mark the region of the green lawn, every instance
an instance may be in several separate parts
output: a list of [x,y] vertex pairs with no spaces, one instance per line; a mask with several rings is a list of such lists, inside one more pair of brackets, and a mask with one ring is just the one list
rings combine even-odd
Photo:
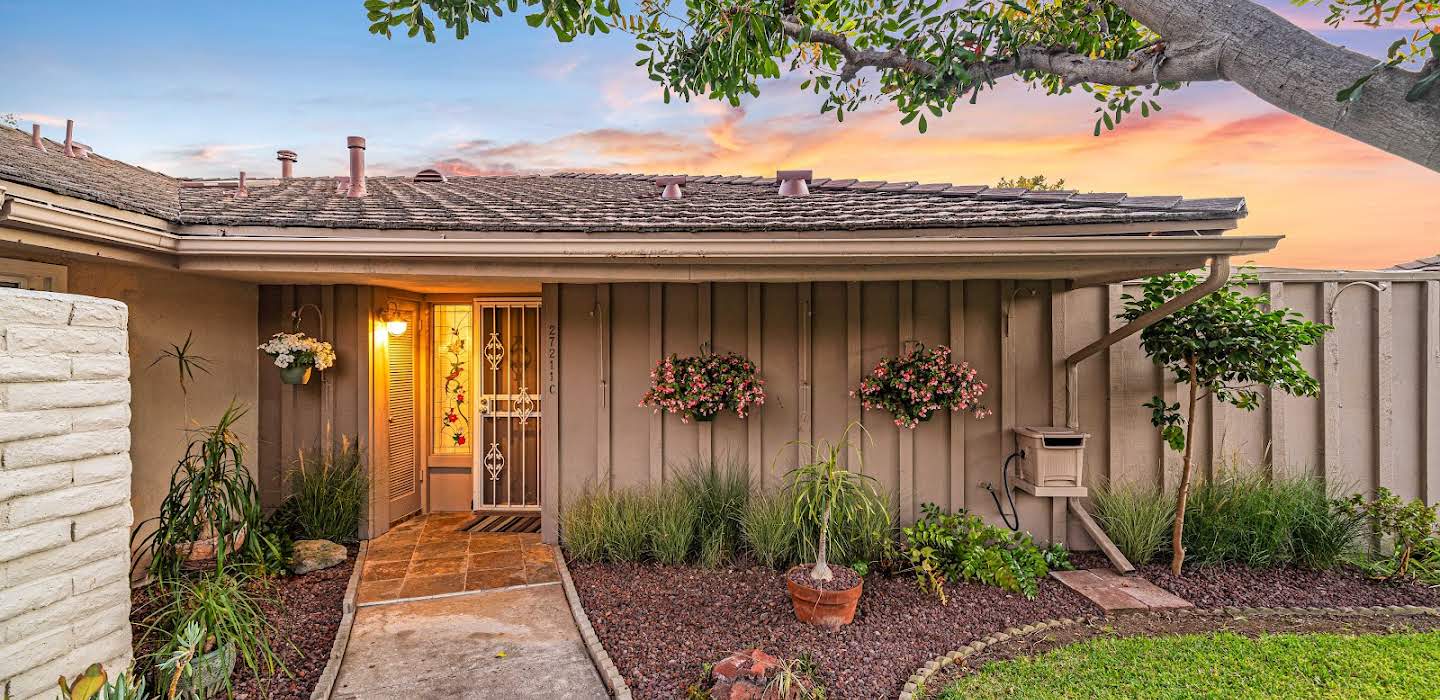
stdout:
[[977,698],[1277,698],[1440,698],[1440,632],[1385,635],[1280,634],[1253,638],[1227,633],[1152,638],[1138,637],[1090,640],[1033,657],[989,664],[978,673],[957,680],[937,695],[940,700],[969,700]]

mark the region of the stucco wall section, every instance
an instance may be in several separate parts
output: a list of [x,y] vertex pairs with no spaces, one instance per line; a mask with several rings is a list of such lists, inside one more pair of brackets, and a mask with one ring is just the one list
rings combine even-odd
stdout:
[[[131,324],[118,338],[129,343],[128,363],[133,387],[132,458],[134,465],[132,503],[137,522],[154,516],[166,492],[169,478],[188,441],[185,428],[213,424],[233,399],[249,409],[235,429],[245,446],[251,475],[257,474],[258,393],[257,374],[261,355],[257,351],[258,285],[158,269],[65,259],[69,276],[69,292],[122,300],[130,309]],[[182,344],[193,331],[192,352],[206,359],[206,371],[197,371],[187,391],[180,390],[175,361],[159,358],[173,344]],[[103,369],[76,364],[76,378]]]
[[126,305],[112,300],[64,294],[0,289],[0,685],[6,698],[54,698],[58,676],[79,674],[90,663],[102,662],[112,674],[128,667],[132,654],[129,623],[128,532],[131,523],[130,400]]

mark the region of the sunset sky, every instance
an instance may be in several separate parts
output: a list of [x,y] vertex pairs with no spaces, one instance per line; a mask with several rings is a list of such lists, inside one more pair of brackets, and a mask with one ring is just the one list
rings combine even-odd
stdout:
[[[992,185],[998,177],[1043,173],[1081,190],[1247,197],[1251,213],[1241,232],[1289,236],[1276,252],[1255,260],[1259,264],[1335,268],[1379,268],[1440,252],[1440,175],[1279,112],[1232,85],[1195,85],[1169,97],[1160,116],[1127,122],[1118,132],[1093,137],[1090,97],[1047,98],[1010,83],[932,124],[922,136],[879,103],[839,124],[817,112],[818,99],[798,90],[799,77],[776,81],[737,110],[715,102],[663,104],[659,90],[636,66],[632,42],[621,36],[584,38],[565,45],[509,16],[460,42],[443,39],[437,44],[370,36],[361,0],[297,2],[0,2],[0,41],[11,64],[0,112],[46,125],[49,136],[61,137],[65,117],[78,120],[78,138],[103,154],[179,176],[232,176],[242,169],[259,176],[278,171],[274,150],[287,147],[300,153],[297,175],[343,174],[346,135],[367,136],[371,169],[397,174],[440,163],[458,173],[550,172],[569,169],[706,174],[769,174],[780,168],[811,168],[820,176]],[[1358,28],[1323,30],[1324,9],[1270,2],[1289,18],[1335,42],[1378,56],[1398,33]]]

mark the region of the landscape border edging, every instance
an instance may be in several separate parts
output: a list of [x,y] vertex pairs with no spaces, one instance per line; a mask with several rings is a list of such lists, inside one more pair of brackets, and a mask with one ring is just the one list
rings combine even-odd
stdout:
[[342,661],[347,649],[357,607],[358,585],[369,541],[362,541],[357,552],[353,569],[345,591],[342,607],[342,617],[338,626],[327,663],[310,696],[310,700],[330,700]]
[[[915,693],[940,669],[980,652],[988,647],[1049,629],[1091,623],[1108,617],[1104,615],[1091,615],[1077,618],[1052,618],[1036,623],[1015,627],[977,639],[959,649],[934,658],[911,674],[897,700],[920,700]],[[1440,607],[1412,606],[1330,607],[1248,607],[1226,606],[1214,608],[1187,608],[1155,611],[1144,613],[1126,613],[1126,615],[1154,615],[1175,614],[1184,616],[1283,615],[1327,615],[1376,617],[1406,615],[1421,615],[1440,616]]]
[[556,545],[556,560],[561,579],[562,588],[569,604],[572,616],[579,630],[588,655],[611,695],[619,700],[629,700],[632,696],[627,684],[601,643],[580,601],[563,552]]

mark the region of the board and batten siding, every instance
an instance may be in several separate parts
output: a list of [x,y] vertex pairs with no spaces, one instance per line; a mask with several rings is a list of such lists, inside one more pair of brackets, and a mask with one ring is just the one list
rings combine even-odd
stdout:
[[[776,488],[798,457],[791,441],[835,440],[850,421],[861,420],[871,436],[863,448],[863,469],[891,494],[902,521],[913,521],[926,501],[999,519],[985,482],[1000,485],[1002,460],[1015,449],[1013,427],[1064,424],[1064,357],[1116,326],[1127,285],[1066,290],[1059,282],[973,281],[562,284],[545,286],[546,392],[556,397],[545,414],[545,539],[555,539],[558,507],[589,488],[622,488],[664,483],[702,459],[732,460],[745,465],[757,483]],[[1264,274],[1252,291],[1338,328],[1322,344],[1303,353],[1302,362],[1323,383],[1321,398],[1276,397],[1251,413],[1202,400],[1196,434],[1199,474],[1210,475],[1230,464],[1264,464],[1277,473],[1315,475],[1345,493],[1388,486],[1403,496],[1440,501],[1440,275],[1276,272]],[[1092,435],[1087,447],[1086,481],[1139,480],[1174,488],[1180,456],[1165,449],[1142,404],[1156,394],[1177,402],[1186,389],[1165,379],[1132,337],[1081,365],[1078,385],[1081,428]],[[983,403],[994,413],[981,421],[966,414],[941,415],[911,431],[894,427],[888,414],[864,410],[850,394],[864,373],[911,341],[954,347],[956,358],[974,366],[988,386]],[[667,353],[696,354],[702,346],[742,353],[757,363],[767,386],[768,402],[747,420],[724,414],[711,423],[691,423],[638,406],[655,362]],[[1077,523],[1049,502],[1016,491],[1022,527],[1042,539],[1062,539],[1082,548],[1088,544]],[[1380,291],[1355,281],[1385,281]]]

